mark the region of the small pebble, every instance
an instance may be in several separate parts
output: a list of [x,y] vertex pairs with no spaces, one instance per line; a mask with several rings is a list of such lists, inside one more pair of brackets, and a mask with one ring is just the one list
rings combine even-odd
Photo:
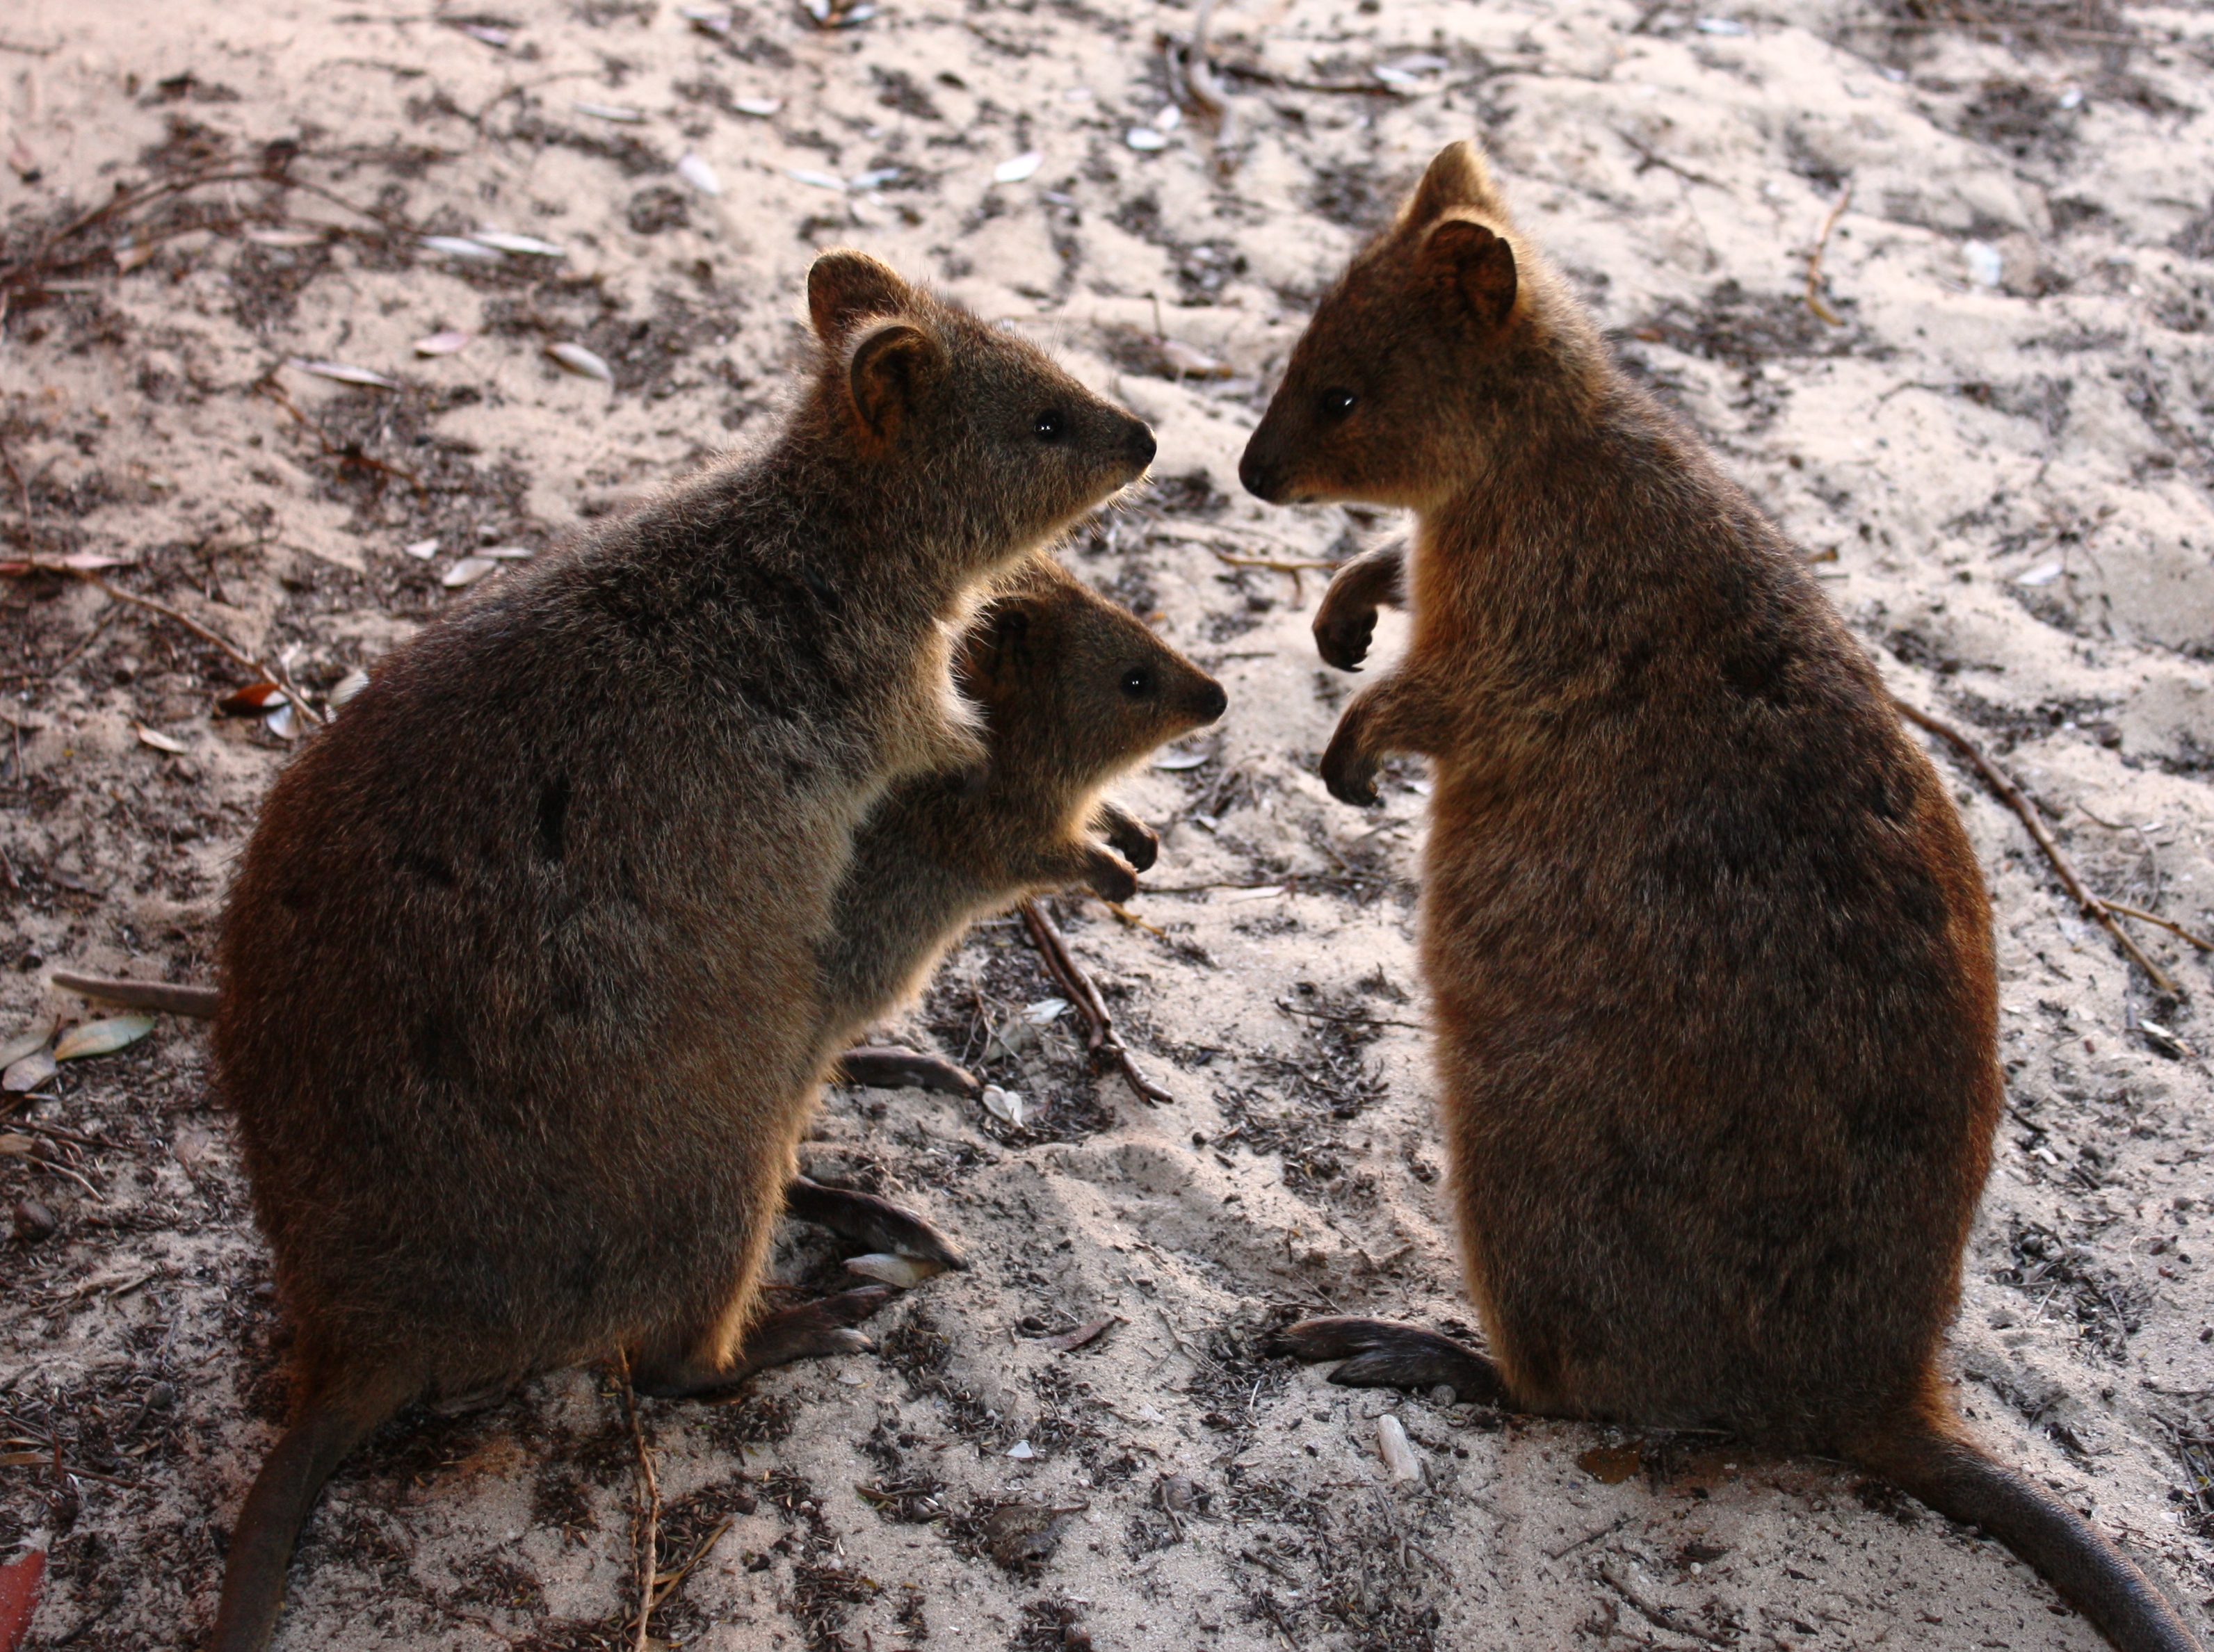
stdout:
[[15,1237],[27,1244],[39,1243],[52,1236],[58,1229],[57,1219],[47,1207],[35,1200],[25,1199],[16,1202],[13,1208],[13,1227]]

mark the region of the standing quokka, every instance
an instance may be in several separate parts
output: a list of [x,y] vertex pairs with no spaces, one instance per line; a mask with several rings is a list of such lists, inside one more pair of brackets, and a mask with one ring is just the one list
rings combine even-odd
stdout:
[[856,829],[890,785],[911,775],[981,768],[988,754],[949,675],[951,644],[982,583],[1146,470],[1155,446],[1145,425],[1087,392],[1033,347],[918,291],[865,255],[831,253],[809,272],[818,365],[780,436],[468,600],[385,658],[364,690],[278,780],[248,848],[222,927],[215,1048],[294,1339],[295,1417],[256,1478],[233,1535],[214,1642],[219,1652],[254,1652],[272,1632],[295,1534],[332,1466],[376,1423],[419,1395],[456,1398],[620,1350],[640,1392],[670,1397],[723,1391],[762,1367],[865,1343],[845,1327],[882,1301],[877,1290],[761,1315],[755,1292],[822,1065],[817,965]]
[[[1488,1358],[1424,1331],[1342,1318],[1291,1326],[1284,1346],[1354,1385],[1431,1386],[1529,1411],[1665,1427],[1725,1429],[1783,1449],[1842,1455],[1888,1478],[1943,1514],[1998,1535],[2127,1652],[2180,1652],[2198,1643],[2139,1569],[2043,1485],[1991,1458],[1959,1419],[1938,1365],[2002,1099],[1989,907],[1979,870],[1937,774],[1902,730],[1875,671],[1786,541],[1689,431],[1618,371],[1593,324],[1513,224],[1477,150],[1457,144],[1435,159],[1410,205],[1321,303],[1242,462],[1247,487],[1275,503],[1359,499],[1414,511],[1407,658],[1349,703],[1322,765],[1334,795],[1367,803],[1385,754],[1423,753],[1434,764],[1421,945],[1435,1008],[1443,1114],[1468,1280],[1490,1346]],[[1327,658],[1350,670],[1400,574],[1388,552],[1349,566],[1316,623]]]
[[[1024,563],[1000,588],[963,637],[954,668],[962,691],[981,708],[991,757],[982,777],[951,773],[910,780],[891,792],[858,835],[821,965],[823,1059],[834,1060],[857,1031],[915,992],[948,945],[971,921],[1033,894],[1082,884],[1109,900],[1128,900],[1158,847],[1151,831],[1098,795],[1104,786],[1162,743],[1217,719],[1227,704],[1222,688],[1122,607],[1099,597],[1043,553]],[[848,1076],[868,1082],[884,1064],[850,1051],[841,1062]],[[1127,860],[1090,841],[1098,829]]]

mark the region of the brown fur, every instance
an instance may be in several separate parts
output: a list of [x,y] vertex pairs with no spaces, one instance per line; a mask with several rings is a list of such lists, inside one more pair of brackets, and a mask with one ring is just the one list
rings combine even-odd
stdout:
[[857,824],[903,777],[982,765],[986,751],[949,678],[950,642],[980,583],[1144,471],[1153,450],[1145,425],[1086,391],[1031,346],[920,292],[864,254],[829,254],[810,272],[818,365],[782,434],[465,602],[382,660],[368,687],[278,780],[249,846],[223,921],[215,1048],[295,1340],[297,1420],[248,1502],[215,1634],[221,1652],[258,1649],[273,1624],[292,1533],[332,1460],[380,1416],[419,1394],[452,1398],[623,1349],[644,1391],[671,1394],[726,1386],[763,1365],[851,1344],[841,1326],[881,1300],[868,1292],[757,1320],[755,1288],[819,1076],[816,963]]
[[1005,582],[965,634],[955,670],[962,688],[982,709],[992,759],[982,780],[958,773],[909,781],[888,797],[857,838],[822,964],[823,1054],[833,1055],[860,1029],[918,990],[945,949],[970,921],[1034,894],[1086,884],[1107,899],[1127,900],[1137,887],[1130,865],[1090,840],[1096,829],[1150,864],[1151,833],[1098,799],[1101,788],[1162,743],[1220,717],[1227,701],[1220,687],[1124,609],[1103,598],[1042,554]]
[[[1590,321],[1516,229],[1472,148],[1441,153],[1408,208],[1321,303],[1244,459],[1246,485],[1272,501],[1363,499],[1414,510],[1408,656],[1349,702],[1322,766],[1334,794],[1367,802],[1385,753],[1424,753],[1434,762],[1422,951],[1435,1006],[1444,1120],[1469,1282],[1490,1344],[1489,1361],[1427,1334],[1361,1321],[1310,1321],[1287,1339],[1307,1358],[1352,1356],[1342,1380],[1446,1380],[1531,1411],[1672,1427],[1730,1429],[1779,1447],[1850,1456],[2009,1541],[2123,1648],[2175,1649],[2197,1644],[2144,1576],[2070,1509],[1975,1447],[1956,1416],[1938,1365],[2002,1098],[1989,911],[1981,874],[1937,774],[1899,725],[1876,672],[1787,543],[1692,435],[1616,370]],[[1400,588],[1391,552],[1350,565],[1316,623],[1327,658],[1357,664],[1375,604]]]

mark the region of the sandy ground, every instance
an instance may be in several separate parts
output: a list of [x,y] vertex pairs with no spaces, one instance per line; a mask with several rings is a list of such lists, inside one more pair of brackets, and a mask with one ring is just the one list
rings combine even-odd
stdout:
[[[816,1174],[894,1194],[960,1237],[977,1264],[908,1294],[874,1324],[878,1353],[771,1374],[731,1407],[645,1406],[670,1569],[711,1543],[653,1623],[657,1637],[700,1648],[1096,1647],[2091,1649],[2096,1637],[2005,1551],[1832,1465],[1756,1460],[1716,1438],[1637,1436],[1332,1386],[1257,1352],[1270,1322],[1319,1306],[1465,1324],[1446,1224],[1410,930],[1423,783],[1398,769],[1379,817],[1330,802],[1313,767],[1349,684],[1319,669],[1306,631],[1324,562],[1392,530],[1381,515],[1260,508],[1237,488],[1234,462],[1313,296],[1442,142],[1480,132],[1526,223],[1575,277],[1636,368],[1691,415],[1797,538],[1899,694],[1964,727],[2014,771],[2097,890],[2205,931],[2214,903],[2214,451],[2205,432],[2214,392],[2214,14],[2087,1],[1980,28],[1908,0],[1890,11],[1792,0],[1706,16],[1672,5],[1238,0],[1214,21],[1233,132],[1170,122],[1161,34],[1192,26],[1176,7],[902,0],[839,30],[781,3],[737,8],[718,34],[651,0],[516,0],[439,20],[396,6],[16,0],[0,19],[5,247],[19,260],[118,188],[238,174],[143,199],[58,246],[46,285],[13,291],[0,355],[5,554],[113,555],[118,584],[173,604],[324,692],[438,609],[458,557],[488,545],[531,548],[770,426],[796,347],[800,275],[819,246],[858,243],[1053,348],[1159,427],[1152,496],[1077,537],[1068,560],[1220,675],[1233,700],[1225,725],[1124,791],[1166,839],[1133,927],[1073,898],[1058,910],[1170,1107],[1091,1074],[1019,929],[982,927],[894,1035],[943,1049],[1029,1099],[1024,1129],[922,1092],[833,1092],[807,1153]],[[2207,962],[2159,929],[2136,927],[2185,995],[2161,994],[2072,910],[2017,821],[1954,766],[1997,902],[2010,1100],[1954,1338],[1963,1404],[1986,1437],[2135,1548],[2203,1629],[2214,1625],[2214,1110]],[[0,1251],[0,1548],[52,1551],[33,1647],[188,1647],[211,1615],[225,1527],[281,1413],[280,1330],[200,1032],[168,1023],[6,1104],[0,1196],[51,1212]],[[45,981],[57,965],[203,979],[222,887],[287,742],[211,707],[251,675],[174,624],[46,574],[0,584],[0,901],[8,915],[0,1036],[98,1013]],[[566,1373],[466,1418],[405,1418],[340,1472],[302,1545],[283,1649],[627,1645],[639,1497],[630,1438],[604,1372]],[[778,1276],[811,1290],[844,1276],[827,1235],[793,1229]],[[470,260],[420,242],[490,229],[559,248]],[[1393,1484],[1375,1449],[1384,1411],[1411,1435],[1425,1479]],[[1833,326],[1804,303],[1807,248],[1850,181],[1821,267]],[[284,364],[294,357],[374,369],[398,388],[342,384]],[[580,343],[610,364],[612,384],[560,370],[548,346]],[[458,354],[416,356],[411,343],[448,327],[474,335]],[[1074,1350],[1049,1339],[1105,1317],[1110,1328]]]

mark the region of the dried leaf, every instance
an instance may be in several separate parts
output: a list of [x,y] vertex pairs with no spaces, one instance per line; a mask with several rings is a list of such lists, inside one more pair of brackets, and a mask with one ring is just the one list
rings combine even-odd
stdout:
[[0,1068],[9,1067],[25,1057],[45,1049],[53,1034],[54,1024],[50,1018],[34,1023],[0,1046]]
[[615,106],[581,101],[574,102],[572,106],[577,112],[590,117],[616,123],[631,124],[643,123],[647,118],[644,110],[627,106]]
[[343,707],[370,684],[370,675],[365,669],[357,667],[347,674],[328,694],[329,706],[334,710]]
[[1272,898],[1282,896],[1286,891],[1284,886],[1270,885],[1236,890],[1228,893],[1226,897],[1226,902],[1247,901]]
[[719,196],[722,192],[719,179],[708,162],[695,151],[688,151],[677,162],[676,173],[683,181],[701,193],[710,196]]
[[511,30],[493,25],[473,22],[463,22],[456,25],[460,31],[474,39],[495,48],[504,50],[511,43],[512,34]]
[[537,238],[518,234],[481,228],[470,238],[477,243],[509,254],[558,258],[566,256],[564,249],[554,243]]
[[1379,1453],[1392,1479],[1400,1483],[1419,1482],[1422,1478],[1422,1465],[1398,1418],[1387,1413],[1379,1418],[1377,1428]]
[[399,381],[376,370],[339,362],[312,360],[296,357],[289,359],[287,364],[298,370],[337,382],[388,389],[401,389]]
[[1120,1323],[1118,1317],[1110,1315],[1087,1323],[1067,1332],[1040,1339],[1040,1345],[1053,1352],[1062,1353],[1072,1351],[1092,1342],[1115,1324]]
[[1198,768],[1210,760],[1206,752],[1182,751],[1171,751],[1156,758],[1152,765],[1154,769],[1172,772],[1180,772]]
[[1166,136],[1154,128],[1144,126],[1134,126],[1126,132],[1125,142],[1129,148],[1142,151],[1157,151],[1167,148],[1169,141]]
[[445,329],[416,340],[412,347],[419,357],[434,357],[455,354],[465,349],[473,340],[474,334],[456,329]]
[[21,1093],[34,1089],[52,1077],[58,1068],[50,1051],[40,1049],[10,1063],[0,1075],[0,1090],[10,1093]]
[[105,1055],[125,1048],[144,1037],[155,1025],[155,1018],[145,1014],[130,1014],[81,1024],[63,1036],[52,1049],[55,1061],[63,1062]]
[[731,107],[738,113],[758,118],[768,118],[780,112],[783,106],[781,99],[743,97],[732,99]]
[[1164,366],[1177,376],[1213,378],[1231,376],[1232,370],[1227,364],[1177,340],[1165,338],[1158,340],[1158,348]]
[[853,192],[865,192],[876,189],[893,181],[902,175],[902,168],[896,167],[887,167],[870,170],[856,175],[847,180],[847,187]]
[[787,176],[798,182],[844,193],[847,188],[846,180],[835,175],[811,168],[786,168],[785,171]]
[[1177,105],[1171,103],[1163,106],[1151,123],[1155,129],[1163,133],[1173,132],[1180,125],[1183,118],[1182,111]]
[[1025,1104],[1021,1093],[1006,1090],[996,1086],[988,1085],[984,1087],[980,1098],[988,1113],[1002,1122],[1020,1129],[1024,1124]]
[[1018,1461],[1026,1461],[1034,1459],[1037,1453],[1026,1440],[1018,1442],[1006,1452],[1006,1455]]
[[134,725],[137,735],[140,742],[150,748],[173,755],[181,755],[188,750],[184,743],[174,737],[140,723]]
[[1046,1026],[1069,1009],[1068,1000],[1056,997],[1050,997],[1026,1006],[1021,1013],[1024,1020],[1032,1026]]
[[547,346],[546,353],[565,370],[576,375],[610,384],[614,382],[614,374],[609,364],[602,358],[582,345],[572,342],[562,342]]
[[475,554],[497,560],[509,561],[528,560],[535,554],[533,548],[521,545],[505,544],[483,547]]
[[263,681],[245,687],[219,701],[216,708],[218,713],[228,716],[264,716],[277,706],[286,702],[287,697],[284,690],[273,682]]
[[427,249],[450,256],[478,262],[504,262],[505,255],[498,250],[469,238],[443,236],[424,236],[420,243]]
[[846,1267],[849,1271],[902,1289],[910,1288],[944,1271],[944,1264],[933,1259],[905,1257],[889,1253],[872,1253],[847,1259]]
[[719,38],[725,38],[730,34],[732,26],[732,15],[728,9],[695,7],[680,8],[680,15],[698,31]]
[[20,138],[15,138],[11,139],[9,156],[9,166],[16,174],[27,182],[31,181],[40,169],[34,154]]
[[37,1145],[32,1137],[17,1134],[0,1135],[0,1156],[27,1157],[34,1152]]
[[299,725],[294,706],[287,700],[268,713],[263,720],[263,726],[275,737],[285,740],[295,738],[299,731]]
[[1000,163],[994,170],[994,181],[1004,183],[1014,183],[1024,180],[1035,174],[1042,166],[1044,158],[1041,151],[1030,150]]
[[441,586],[449,589],[462,589],[472,584],[495,569],[498,563],[489,558],[474,555],[462,558],[453,565],[440,578]]
[[2056,559],[2040,565],[2016,577],[2013,582],[2019,585],[2034,587],[2049,584],[2061,578],[2066,571],[2064,562]]
[[250,228],[243,231],[243,238],[249,242],[274,248],[294,249],[310,248],[322,243],[327,238],[327,232],[321,230]]
[[126,273],[145,264],[156,256],[159,248],[150,243],[132,242],[119,246],[115,251],[113,256],[119,272]]
[[439,549],[440,542],[436,537],[412,542],[403,548],[404,554],[417,560],[427,561],[432,559]]

